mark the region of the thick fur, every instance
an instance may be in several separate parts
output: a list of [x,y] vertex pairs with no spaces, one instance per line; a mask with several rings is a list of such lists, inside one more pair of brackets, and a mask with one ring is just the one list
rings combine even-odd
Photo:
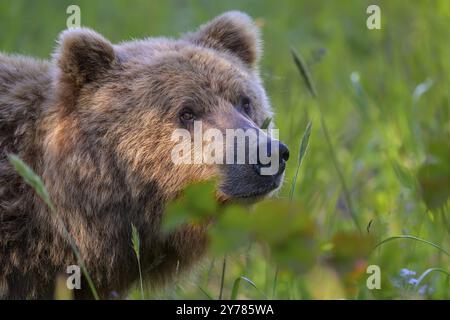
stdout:
[[[102,298],[108,298],[113,290],[122,293],[138,278],[137,264],[131,245],[131,224],[135,224],[140,234],[143,272],[150,283],[158,285],[169,281],[177,271],[187,269],[204,254],[207,243],[204,227],[189,225],[169,235],[163,234],[160,229],[164,205],[175,197],[190,183],[207,179],[221,174],[217,167],[202,165],[174,166],[169,155],[175,143],[170,138],[173,130],[179,126],[177,113],[184,104],[194,105],[207,115],[204,122],[216,127],[226,119],[236,118],[232,104],[244,90],[253,98],[251,120],[259,126],[271,112],[256,66],[261,51],[258,30],[246,14],[230,11],[178,40],[162,38],[133,41],[114,45],[92,30],[83,28],[63,31],[53,58],[50,62],[25,57],[0,55],[0,298],[12,299],[31,298],[52,298],[57,274],[64,274],[68,265],[77,264],[74,254],[61,232],[55,214],[61,217],[73,238]],[[13,169],[6,158],[9,153],[18,155],[43,179],[56,208],[54,215]],[[87,284],[83,281],[81,290],[75,290],[76,298],[91,298]]]

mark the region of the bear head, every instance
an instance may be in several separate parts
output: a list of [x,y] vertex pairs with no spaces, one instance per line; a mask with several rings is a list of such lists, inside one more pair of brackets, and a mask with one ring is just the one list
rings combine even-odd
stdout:
[[[221,200],[255,201],[274,192],[282,185],[285,163],[289,156],[288,148],[260,127],[273,117],[270,104],[259,74],[258,65],[261,53],[260,31],[248,15],[238,12],[228,12],[214,19],[194,32],[183,35],[180,39],[154,38],[126,42],[114,45],[98,33],[86,28],[69,29],[62,33],[54,57],[57,66],[54,84],[56,108],[48,112],[49,132],[45,141],[47,169],[58,163],[61,170],[72,171],[77,178],[76,186],[83,188],[83,178],[102,192],[105,201],[114,195],[114,189],[127,185],[132,193],[143,192],[150,184],[154,189],[163,190],[163,199],[171,199],[189,184],[217,177],[218,181],[217,196]],[[250,130],[258,137],[252,142],[258,152],[263,146],[277,163],[276,171],[266,174],[260,172],[269,165],[256,157],[252,163],[247,155],[242,163],[237,161],[238,148],[243,144],[233,137],[231,144],[221,141],[224,154],[233,149],[232,156],[221,163],[204,161],[207,156],[196,162],[194,152],[205,145],[205,141],[195,142],[195,130],[205,134],[211,128],[226,135],[228,130]],[[175,150],[187,152],[192,162],[174,160]],[[250,138],[245,136],[244,150],[249,151]],[[217,159],[219,148],[209,154]],[[174,137],[174,132],[181,132],[180,138]],[[56,177],[50,183],[60,183]]]

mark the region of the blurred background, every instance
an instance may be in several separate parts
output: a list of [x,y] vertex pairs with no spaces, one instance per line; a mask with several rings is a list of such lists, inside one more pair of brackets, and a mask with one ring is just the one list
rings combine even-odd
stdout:
[[[67,7],[74,3],[81,8],[81,25],[95,29],[113,42],[156,36],[176,37],[228,10],[241,10],[250,14],[261,28],[264,42],[264,55],[261,62],[261,72],[276,115],[274,120],[280,131],[280,137],[292,149],[285,184],[277,199],[263,202],[251,208],[232,207],[223,212],[211,233],[212,242],[209,256],[192,275],[184,277],[163,291],[153,290],[151,284],[145,283],[145,298],[240,299],[322,299],[333,298],[356,299],[449,299],[450,245],[449,197],[450,193],[450,2],[446,0],[414,1],[328,1],[324,0],[248,1],[49,1],[0,0],[0,51],[50,59],[59,32],[66,28]],[[368,30],[366,7],[375,3],[381,8],[381,30]],[[195,203],[205,203],[204,187],[198,187],[182,211],[196,213]],[[292,58],[293,49],[309,71],[310,77],[304,77]],[[379,266],[380,284],[372,277],[371,265]],[[296,162],[302,141],[304,149],[300,168]],[[141,299],[139,289],[130,291],[129,299]],[[317,98],[308,90],[308,80],[315,86]],[[213,214],[216,209],[212,204],[203,209]],[[308,141],[307,125],[310,121],[312,125]]]

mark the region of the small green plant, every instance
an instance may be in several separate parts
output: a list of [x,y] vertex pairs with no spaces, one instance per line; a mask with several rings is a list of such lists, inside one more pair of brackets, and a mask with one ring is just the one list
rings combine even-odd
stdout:
[[131,224],[132,232],[132,243],[133,249],[137,259],[139,274],[140,285],[141,295],[141,299],[144,300],[144,295],[143,280],[141,268],[140,255],[140,238],[137,229],[134,224]]

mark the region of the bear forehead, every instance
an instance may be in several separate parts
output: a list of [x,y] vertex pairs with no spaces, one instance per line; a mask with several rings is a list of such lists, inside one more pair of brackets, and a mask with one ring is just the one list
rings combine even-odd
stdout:
[[237,58],[226,52],[220,52],[216,50],[196,45],[184,40],[171,40],[163,38],[153,38],[155,39],[142,40],[123,43],[116,47],[119,58],[126,67],[124,69],[139,73],[149,71],[155,76],[159,74],[164,74],[172,76],[184,76],[197,78],[203,76],[207,81],[216,82],[245,81],[254,80],[254,73]]

